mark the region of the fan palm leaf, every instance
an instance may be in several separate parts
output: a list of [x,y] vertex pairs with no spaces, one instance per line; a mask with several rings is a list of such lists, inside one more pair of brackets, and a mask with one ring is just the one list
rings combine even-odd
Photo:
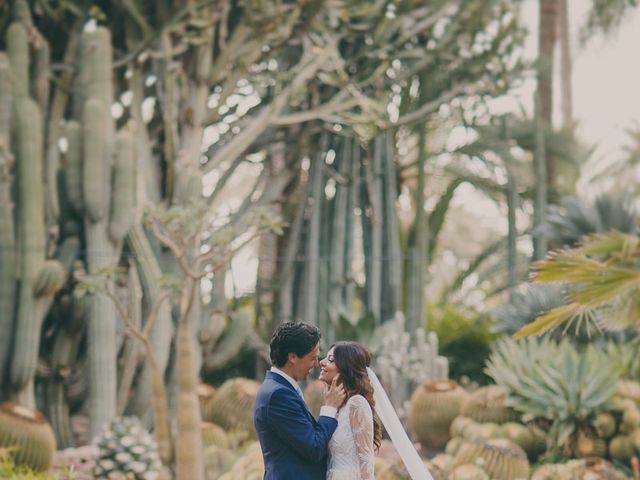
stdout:
[[534,322],[523,327],[515,334],[516,338],[544,333],[565,323],[578,319],[592,320],[606,328],[640,324],[640,241],[638,237],[618,232],[589,235],[580,247],[558,251],[552,254],[546,259],[534,265],[533,281],[565,284],[569,304],[555,308],[538,317]]

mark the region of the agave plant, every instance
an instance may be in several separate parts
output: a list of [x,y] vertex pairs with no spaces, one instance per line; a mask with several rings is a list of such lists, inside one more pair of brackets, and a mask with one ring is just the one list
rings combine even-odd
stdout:
[[504,340],[499,343],[488,361],[486,371],[493,380],[508,391],[512,406],[523,414],[523,420],[541,420],[550,425],[551,450],[566,451],[571,448],[578,436],[593,430],[598,412],[604,410],[616,390],[619,373],[614,363],[601,351],[589,347],[580,353],[567,341],[556,342],[551,339],[530,338],[523,341]]
[[640,381],[640,357],[637,352],[640,351],[640,342],[638,338],[634,338],[625,343],[620,343],[610,342],[605,346],[604,350],[607,355],[615,363],[619,370],[622,378],[631,380]]
[[625,233],[634,233],[638,231],[636,221],[638,213],[632,203],[632,199],[627,195],[606,194],[599,196],[590,206],[576,196],[567,196],[562,199],[560,205],[551,206],[547,215],[546,233],[551,246],[564,247],[574,247],[584,235],[614,230]]
[[553,252],[546,260],[534,264],[533,280],[538,282],[563,284],[568,300],[567,304],[553,309],[543,314],[530,324],[524,326],[515,335],[515,339],[530,335],[538,335],[568,322],[583,322],[592,323],[605,328],[622,328],[640,325],[640,237],[613,231],[586,236],[580,247]]

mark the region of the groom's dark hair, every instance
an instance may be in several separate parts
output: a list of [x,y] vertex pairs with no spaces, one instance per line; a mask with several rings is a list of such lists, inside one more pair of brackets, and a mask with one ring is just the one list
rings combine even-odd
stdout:
[[288,353],[295,353],[298,357],[302,357],[312,351],[315,346],[319,343],[321,336],[320,330],[315,326],[302,322],[282,322],[276,329],[271,337],[270,346],[270,356],[272,364],[277,367],[281,367],[285,365],[288,359]]

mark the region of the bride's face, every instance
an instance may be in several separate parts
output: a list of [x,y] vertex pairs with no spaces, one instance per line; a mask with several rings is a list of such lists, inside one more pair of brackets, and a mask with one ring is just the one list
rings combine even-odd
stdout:
[[335,363],[334,358],[334,349],[332,348],[328,352],[326,357],[320,362],[321,369],[319,379],[329,384],[330,384],[338,372],[338,369]]

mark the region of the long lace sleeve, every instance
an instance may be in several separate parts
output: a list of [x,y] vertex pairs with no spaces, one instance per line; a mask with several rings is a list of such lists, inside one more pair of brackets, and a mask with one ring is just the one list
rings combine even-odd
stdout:
[[360,395],[356,395],[349,400],[348,405],[349,420],[354,439],[359,464],[360,480],[374,480],[374,431],[372,410],[366,399]]

